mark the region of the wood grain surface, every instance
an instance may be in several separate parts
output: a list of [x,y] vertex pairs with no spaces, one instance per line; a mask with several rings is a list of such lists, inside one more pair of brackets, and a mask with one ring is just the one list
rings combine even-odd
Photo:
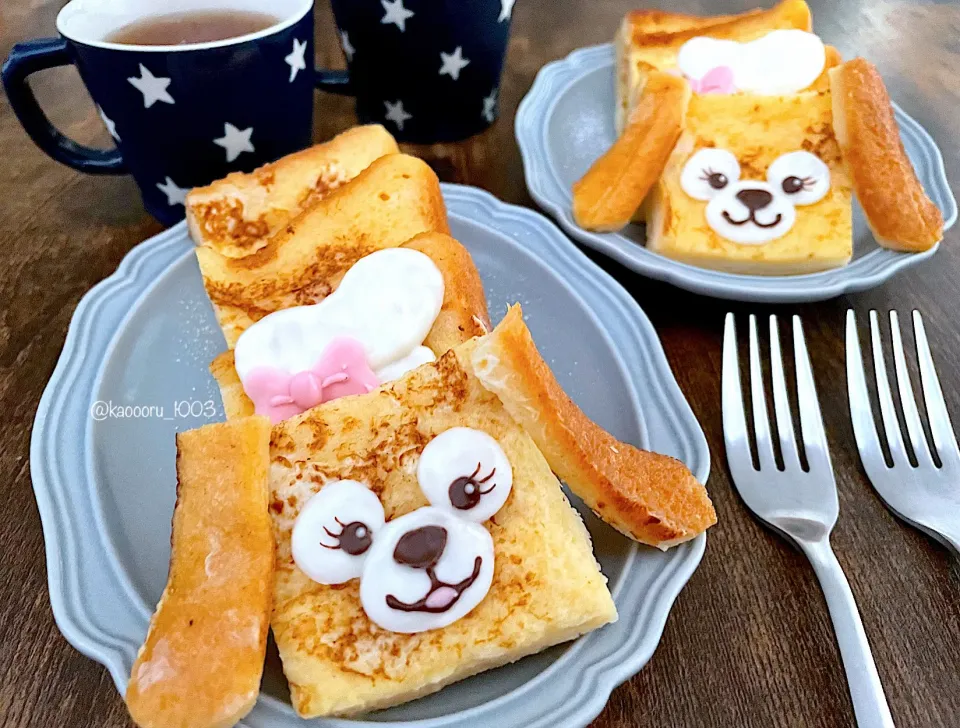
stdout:
[[[595,725],[605,728],[643,726],[851,726],[854,722],[839,656],[821,593],[805,558],[752,519],[732,488],[724,459],[719,392],[722,321],[725,311],[803,315],[838,480],[841,514],[832,542],[853,590],[898,727],[960,726],[960,567],[942,547],[895,519],[872,492],[859,463],[846,408],[842,328],[845,310],[923,310],[950,408],[960,420],[960,295],[960,233],[952,230],[938,255],[873,291],[817,304],[771,308],[712,301],[646,280],[602,259],[597,261],[627,287],[654,322],[680,384],[708,436],[713,462],[709,486],[720,521],[710,532],[705,559],[675,604],[657,652],[642,673],[616,690]],[[129,178],[85,176],[52,162],[33,146],[17,123],[5,98],[0,98],[0,308],[0,575],[0,725],[10,728],[66,726],[130,726],[122,701],[104,668],[70,648],[55,626],[48,598],[42,532],[30,482],[27,444],[40,395],[56,363],[74,307],[89,287],[114,271],[127,250],[162,229],[145,214],[133,183]],[[878,64],[893,97],[931,132],[945,153],[947,169],[956,182],[960,148],[960,5],[948,2],[877,0],[812,1],[818,32],[846,56],[861,54]],[[513,133],[514,112],[541,65],[578,47],[610,40],[622,13],[643,2],[631,0],[518,0],[501,98],[502,118],[491,130],[465,143],[416,148],[446,180],[478,185],[509,202],[531,206]],[[107,145],[107,135],[74,70],[63,69],[36,76],[33,87],[59,128],[80,141]],[[0,54],[5,55],[17,40],[53,34],[59,0],[3,0],[0,4]],[[354,123],[351,101],[318,93],[316,137],[323,140]],[[328,5],[321,3],[317,10],[318,64],[343,66]],[[690,12],[734,12],[750,8],[749,0],[663,1],[660,6]]]

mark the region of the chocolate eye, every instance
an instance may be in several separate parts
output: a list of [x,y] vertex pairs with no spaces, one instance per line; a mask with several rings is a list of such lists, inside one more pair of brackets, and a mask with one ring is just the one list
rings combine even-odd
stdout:
[[324,526],[324,531],[331,537],[336,540],[336,545],[328,545],[321,542],[321,546],[330,549],[340,549],[353,556],[360,555],[368,549],[372,543],[371,528],[361,521],[354,521],[344,525],[339,519],[335,518],[336,523],[342,527],[339,534],[333,533]]
[[728,179],[725,174],[718,172],[707,171],[704,178],[713,189],[721,190],[728,185]]
[[497,471],[495,467],[484,477],[478,479],[481,467],[479,462],[471,475],[459,477],[452,482],[449,488],[449,494],[450,502],[456,510],[468,510],[475,507],[480,501],[482,496],[491,492],[496,486],[495,482],[485,489],[484,484],[491,480]]
[[789,176],[783,180],[782,185],[781,185],[784,192],[788,194],[794,194],[804,189],[805,184],[803,180],[795,176]]

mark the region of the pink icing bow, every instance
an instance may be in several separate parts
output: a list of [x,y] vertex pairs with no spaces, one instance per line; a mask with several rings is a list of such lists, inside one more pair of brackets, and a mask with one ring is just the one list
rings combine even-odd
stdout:
[[256,413],[269,416],[274,424],[328,401],[344,396],[366,393],[380,385],[379,379],[368,365],[365,351],[361,343],[354,338],[340,337],[331,341],[315,365],[310,369],[292,374],[272,367],[257,367],[250,372],[243,383],[244,389],[254,404]]
[[733,70],[728,66],[718,66],[708,71],[701,79],[689,79],[692,91],[699,94],[717,93],[720,94],[730,94],[735,93],[734,78]]

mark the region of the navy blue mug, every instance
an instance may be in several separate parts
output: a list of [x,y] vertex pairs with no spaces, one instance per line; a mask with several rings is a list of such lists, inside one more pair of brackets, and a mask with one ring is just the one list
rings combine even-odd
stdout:
[[[345,71],[313,71],[313,0],[165,0],[162,13],[220,10],[256,11],[278,18],[275,24],[258,32],[221,41],[171,46],[124,45],[107,41],[112,33],[130,24],[158,14],[156,0],[72,0],[59,13],[56,24],[61,37],[17,43],[3,67],[2,78],[11,106],[30,137],[51,157],[78,170],[100,174],[132,174],[140,189],[147,211],[168,225],[184,217],[184,196],[191,187],[206,184],[233,171],[246,171],[308,146],[312,140],[313,90],[317,87],[338,93],[351,93],[349,79]],[[33,72],[74,63],[117,146],[112,150],[98,150],[81,145],[62,134],[45,117],[26,81]]]
[[362,123],[377,122],[384,124],[399,140],[424,143],[462,140],[487,128],[497,118],[499,85],[507,48],[514,0],[331,0],[349,70],[351,86],[357,98],[357,115]]

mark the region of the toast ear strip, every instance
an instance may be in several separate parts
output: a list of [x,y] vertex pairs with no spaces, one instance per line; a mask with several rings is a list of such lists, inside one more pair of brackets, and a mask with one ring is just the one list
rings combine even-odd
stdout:
[[474,371],[484,387],[495,393],[511,415],[532,438],[555,473],[605,522],[639,542],[665,549],[693,538],[716,522],[716,514],[705,488],[680,461],[670,457],[640,450],[616,439],[589,419],[564,392],[537,350],[518,305],[512,307],[492,333],[479,340],[471,359]]
[[890,100],[881,76],[874,66],[862,58],[856,58],[830,70],[834,129],[854,191],[863,209],[869,226],[879,244],[893,250],[915,252],[927,250],[943,238],[943,214],[927,196],[904,149]]
[[213,424],[177,435],[177,501],[174,510],[170,575],[131,673],[125,699],[132,718],[142,728],[225,728],[235,725],[253,706],[258,695],[265,654],[273,590],[274,542],[268,507],[268,481],[270,422],[266,417],[252,417],[233,422]]
[[585,175],[573,187],[573,213],[577,224],[586,229],[601,231],[616,231],[627,224],[661,174],[669,156],[681,134],[691,91],[687,81],[673,74],[650,70],[639,99],[631,112],[624,132],[607,152],[595,162]]

